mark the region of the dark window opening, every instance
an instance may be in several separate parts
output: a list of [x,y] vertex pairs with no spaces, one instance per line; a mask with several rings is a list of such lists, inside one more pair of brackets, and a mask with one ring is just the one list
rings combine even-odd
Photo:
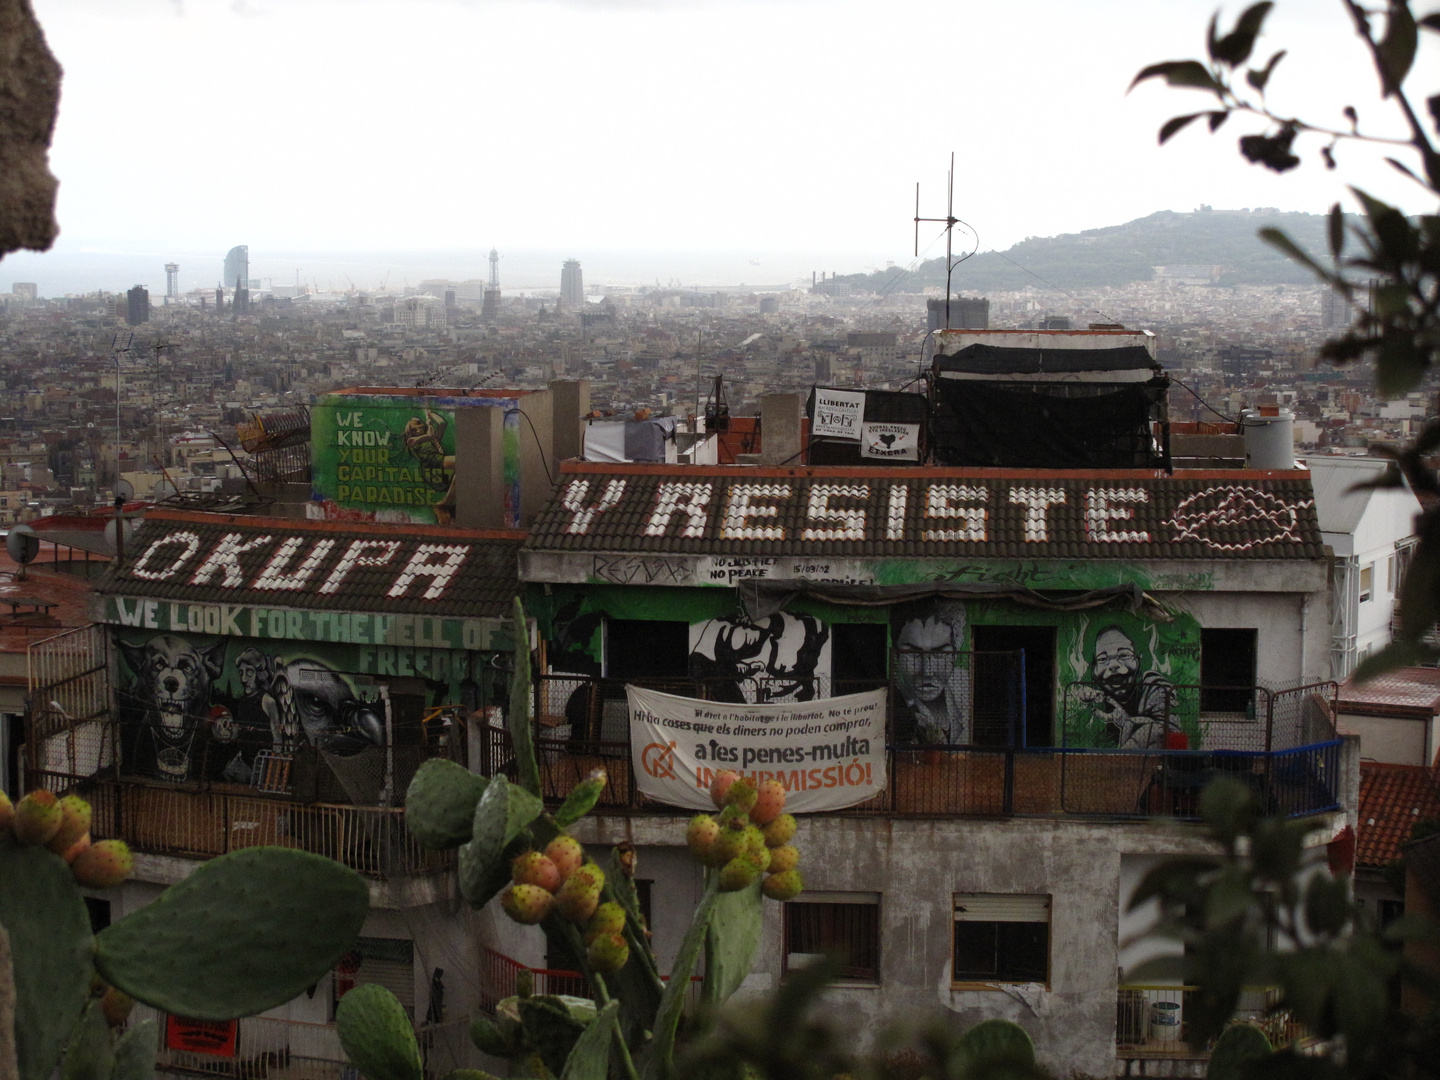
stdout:
[[631,620],[611,619],[606,623],[606,664],[608,678],[620,679],[686,678],[688,674],[689,624],[683,621]]
[[1253,629],[1206,628],[1201,630],[1200,697],[1201,710],[1208,712],[1246,712],[1253,707],[1253,690],[1256,680],[1257,631]]
[[952,982],[1048,982],[1050,901],[1048,897],[971,894],[957,896],[955,902],[954,941]]
[[[1036,747],[1053,746],[1056,672],[1056,628],[1052,626],[999,626],[977,625],[971,627],[975,653],[1024,652],[1024,671],[1023,730],[1015,729],[1013,743]],[[1012,720],[1020,713],[1016,682],[1017,666],[999,658],[976,655],[975,742],[981,745],[1010,745]]]
[[834,695],[841,695],[880,688],[886,684],[887,649],[887,626],[882,623],[861,623],[857,624],[832,624],[831,629],[831,665],[833,676]]
[[92,932],[97,934],[111,925],[112,918],[111,907],[111,901],[87,896],[84,900],[89,917]]
[[838,903],[793,901],[785,904],[785,969],[804,965],[806,956],[817,954],[835,954],[840,957],[839,978],[870,982],[879,982],[879,903]]

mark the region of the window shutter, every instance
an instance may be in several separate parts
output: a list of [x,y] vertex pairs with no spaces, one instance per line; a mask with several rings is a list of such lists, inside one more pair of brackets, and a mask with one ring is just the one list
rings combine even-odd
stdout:
[[1049,923],[1050,915],[1050,897],[1001,894],[957,894],[954,901],[955,921],[992,922]]

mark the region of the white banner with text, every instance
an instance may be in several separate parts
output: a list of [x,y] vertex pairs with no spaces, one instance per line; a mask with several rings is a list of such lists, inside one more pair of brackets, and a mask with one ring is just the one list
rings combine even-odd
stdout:
[[820,700],[761,704],[740,704],[694,699],[628,686],[632,771],[642,795],[670,805],[699,809],[715,809],[708,792],[715,773],[731,769],[756,780],[779,779],[788,789],[787,812],[806,813],[845,809],[871,799],[885,788],[886,695],[884,689]]

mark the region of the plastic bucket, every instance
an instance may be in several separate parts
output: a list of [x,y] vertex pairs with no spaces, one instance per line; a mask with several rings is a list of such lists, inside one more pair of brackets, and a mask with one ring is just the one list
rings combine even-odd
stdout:
[[1162,1042],[1171,1042],[1178,1041],[1180,1033],[1180,1003],[1165,1001],[1152,1003],[1150,1014],[1150,1036],[1153,1041]]

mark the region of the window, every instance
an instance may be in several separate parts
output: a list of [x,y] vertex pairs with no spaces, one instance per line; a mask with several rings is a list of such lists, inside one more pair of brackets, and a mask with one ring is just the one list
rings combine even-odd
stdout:
[[1048,895],[980,894],[956,894],[954,900],[954,948],[952,981],[993,983],[1048,982],[1049,971],[1051,899]]
[[1252,707],[1253,688],[1256,683],[1257,630],[1250,628],[1202,628],[1201,636],[1200,679],[1201,683],[1200,704],[1202,712],[1222,712],[1247,713]]
[[1373,595],[1374,563],[1361,568],[1359,575],[1359,603],[1369,602]]
[[784,905],[785,970],[803,966],[813,954],[835,953],[841,957],[839,979],[873,983],[879,983],[879,893],[829,893],[808,891]]
[[839,695],[886,686],[887,645],[887,626],[882,623],[841,624],[831,625],[832,656],[830,664],[835,675],[834,694]]
[[682,621],[636,620],[611,619],[606,622],[606,674],[613,679],[684,678],[688,676],[689,624]]

